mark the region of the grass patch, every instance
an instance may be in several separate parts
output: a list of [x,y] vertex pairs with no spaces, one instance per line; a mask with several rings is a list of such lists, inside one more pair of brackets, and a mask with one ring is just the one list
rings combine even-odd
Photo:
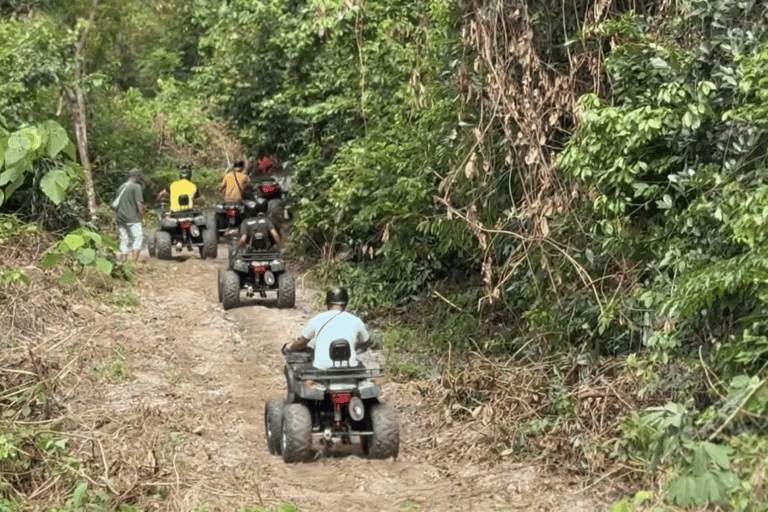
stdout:
[[130,373],[125,358],[125,350],[123,346],[119,344],[115,344],[111,349],[109,358],[100,364],[98,364],[92,368],[92,373],[95,377],[104,379],[111,382],[123,382],[128,378]]
[[136,310],[140,305],[140,299],[133,287],[120,287],[103,297],[103,301],[107,304],[111,305],[123,311],[127,311],[131,312]]

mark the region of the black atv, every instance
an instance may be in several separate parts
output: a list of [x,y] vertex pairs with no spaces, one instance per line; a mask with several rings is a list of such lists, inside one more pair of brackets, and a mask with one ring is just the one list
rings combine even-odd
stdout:
[[285,463],[305,461],[311,458],[314,444],[326,449],[338,443],[351,444],[355,438],[359,439],[361,449],[369,458],[378,459],[396,458],[399,451],[399,424],[396,410],[379,400],[381,389],[375,380],[384,376],[383,369],[369,369],[362,366],[349,367],[347,363],[351,353],[350,342],[342,339],[333,341],[329,351],[335,367],[325,370],[314,369],[309,363],[313,357],[306,352],[286,353],[285,373],[288,389],[286,400],[272,399],[265,404],[265,426],[268,448],[271,454],[281,454]]
[[266,213],[279,228],[284,220],[286,205],[289,197],[288,184],[286,178],[278,178],[273,176],[257,177],[253,185],[253,194],[256,201],[262,200],[266,202]]
[[181,252],[184,248],[191,252],[196,246],[199,250],[201,259],[211,258],[215,259],[218,253],[217,236],[214,222],[205,217],[199,207],[179,212],[162,211],[158,216],[158,230],[149,236],[148,249],[150,255],[159,259],[171,259],[174,251]]
[[239,229],[240,225],[244,219],[255,216],[259,207],[256,200],[246,199],[240,203],[230,203],[221,201],[215,204],[214,215],[217,234],[221,237],[228,233],[235,232]]
[[245,289],[247,297],[254,297],[257,293],[261,298],[266,298],[268,292],[277,292],[277,307],[282,308],[292,308],[295,304],[295,282],[293,274],[289,271],[281,252],[275,248],[264,234],[256,233],[247,248],[237,249],[236,240],[230,241],[228,266],[226,270],[219,269],[218,284],[218,297],[225,311],[240,305],[241,291]]

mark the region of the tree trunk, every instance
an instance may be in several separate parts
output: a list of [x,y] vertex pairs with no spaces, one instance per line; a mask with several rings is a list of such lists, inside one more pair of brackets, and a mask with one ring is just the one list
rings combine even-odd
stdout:
[[67,90],[71,106],[78,151],[83,169],[89,214],[93,217],[97,210],[96,199],[91,163],[88,150],[87,110],[83,82],[86,76],[85,61],[85,50],[89,29],[94,21],[99,0],[93,0],[89,16],[88,23],[76,44],[74,78],[73,88]]

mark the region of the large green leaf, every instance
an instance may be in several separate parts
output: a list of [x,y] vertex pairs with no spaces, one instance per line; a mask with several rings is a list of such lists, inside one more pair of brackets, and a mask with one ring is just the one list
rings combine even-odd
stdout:
[[65,285],[73,283],[76,279],[77,275],[74,271],[67,271],[60,276],[59,280],[62,285]]
[[0,168],[2,167],[5,159],[5,153],[7,149],[8,145],[8,141],[9,137],[7,133],[0,132]]
[[5,162],[6,166],[10,166],[18,162],[26,156],[28,151],[28,147],[29,147],[27,138],[17,132],[13,134],[8,138],[7,147],[5,151]]
[[57,169],[48,172],[42,179],[40,183],[40,187],[41,189],[51,201],[58,205],[63,201],[70,184],[70,178],[67,172],[61,169]]
[[94,262],[96,257],[96,253],[94,249],[90,248],[84,248],[76,254],[75,258],[84,265],[88,265]]
[[6,184],[15,180],[21,171],[21,167],[17,165],[13,165],[5,169],[0,175],[0,186],[6,185]]
[[52,268],[58,264],[62,260],[63,256],[59,253],[47,253],[42,259],[40,263],[40,267],[44,270]]
[[71,140],[68,139],[67,145],[63,148],[63,152],[72,160],[76,160],[76,148],[74,144]]
[[85,241],[83,237],[77,234],[69,234],[63,239],[62,244],[64,249],[69,249],[70,251],[74,251],[78,249],[84,245]]
[[729,456],[732,451],[729,447],[718,445],[704,441],[701,446],[708,455],[710,460],[714,462],[720,469],[726,470],[730,468],[730,460]]
[[24,183],[26,174],[32,170],[31,162],[25,162],[24,166],[19,174],[18,173],[10,184],[6,186],[5,190],[5,194],[6,198],[9,197]]
[[71,142],[65,129],[58,123],[51,120],[43,122],[43,127],[47,134],[48,143],[47,146],[47,153],[49,157],[53,157],[66,148]]
[[97,257],[94,262],[94,266],[105,275],[110,275],[112,271],[113,267],[112,262],[105,258],[101,257]]

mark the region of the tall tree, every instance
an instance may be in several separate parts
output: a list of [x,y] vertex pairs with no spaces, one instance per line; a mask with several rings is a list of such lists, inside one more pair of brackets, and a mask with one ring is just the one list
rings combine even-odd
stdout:
[[88,150],[88,134],[87,111],[84,87],[84,81],[87,75],[86,68],[85,51],[88,39],[89,30],[95,20],[99,0],[93,0],[87,21],[78,20],[76,28],[80,27],[82,31],[75,44],[75,55],[74,80],[71,86],[66,89],[71,105],[78,151],[83,169],[89,213],[93,215],[97,209],[91,162]]

